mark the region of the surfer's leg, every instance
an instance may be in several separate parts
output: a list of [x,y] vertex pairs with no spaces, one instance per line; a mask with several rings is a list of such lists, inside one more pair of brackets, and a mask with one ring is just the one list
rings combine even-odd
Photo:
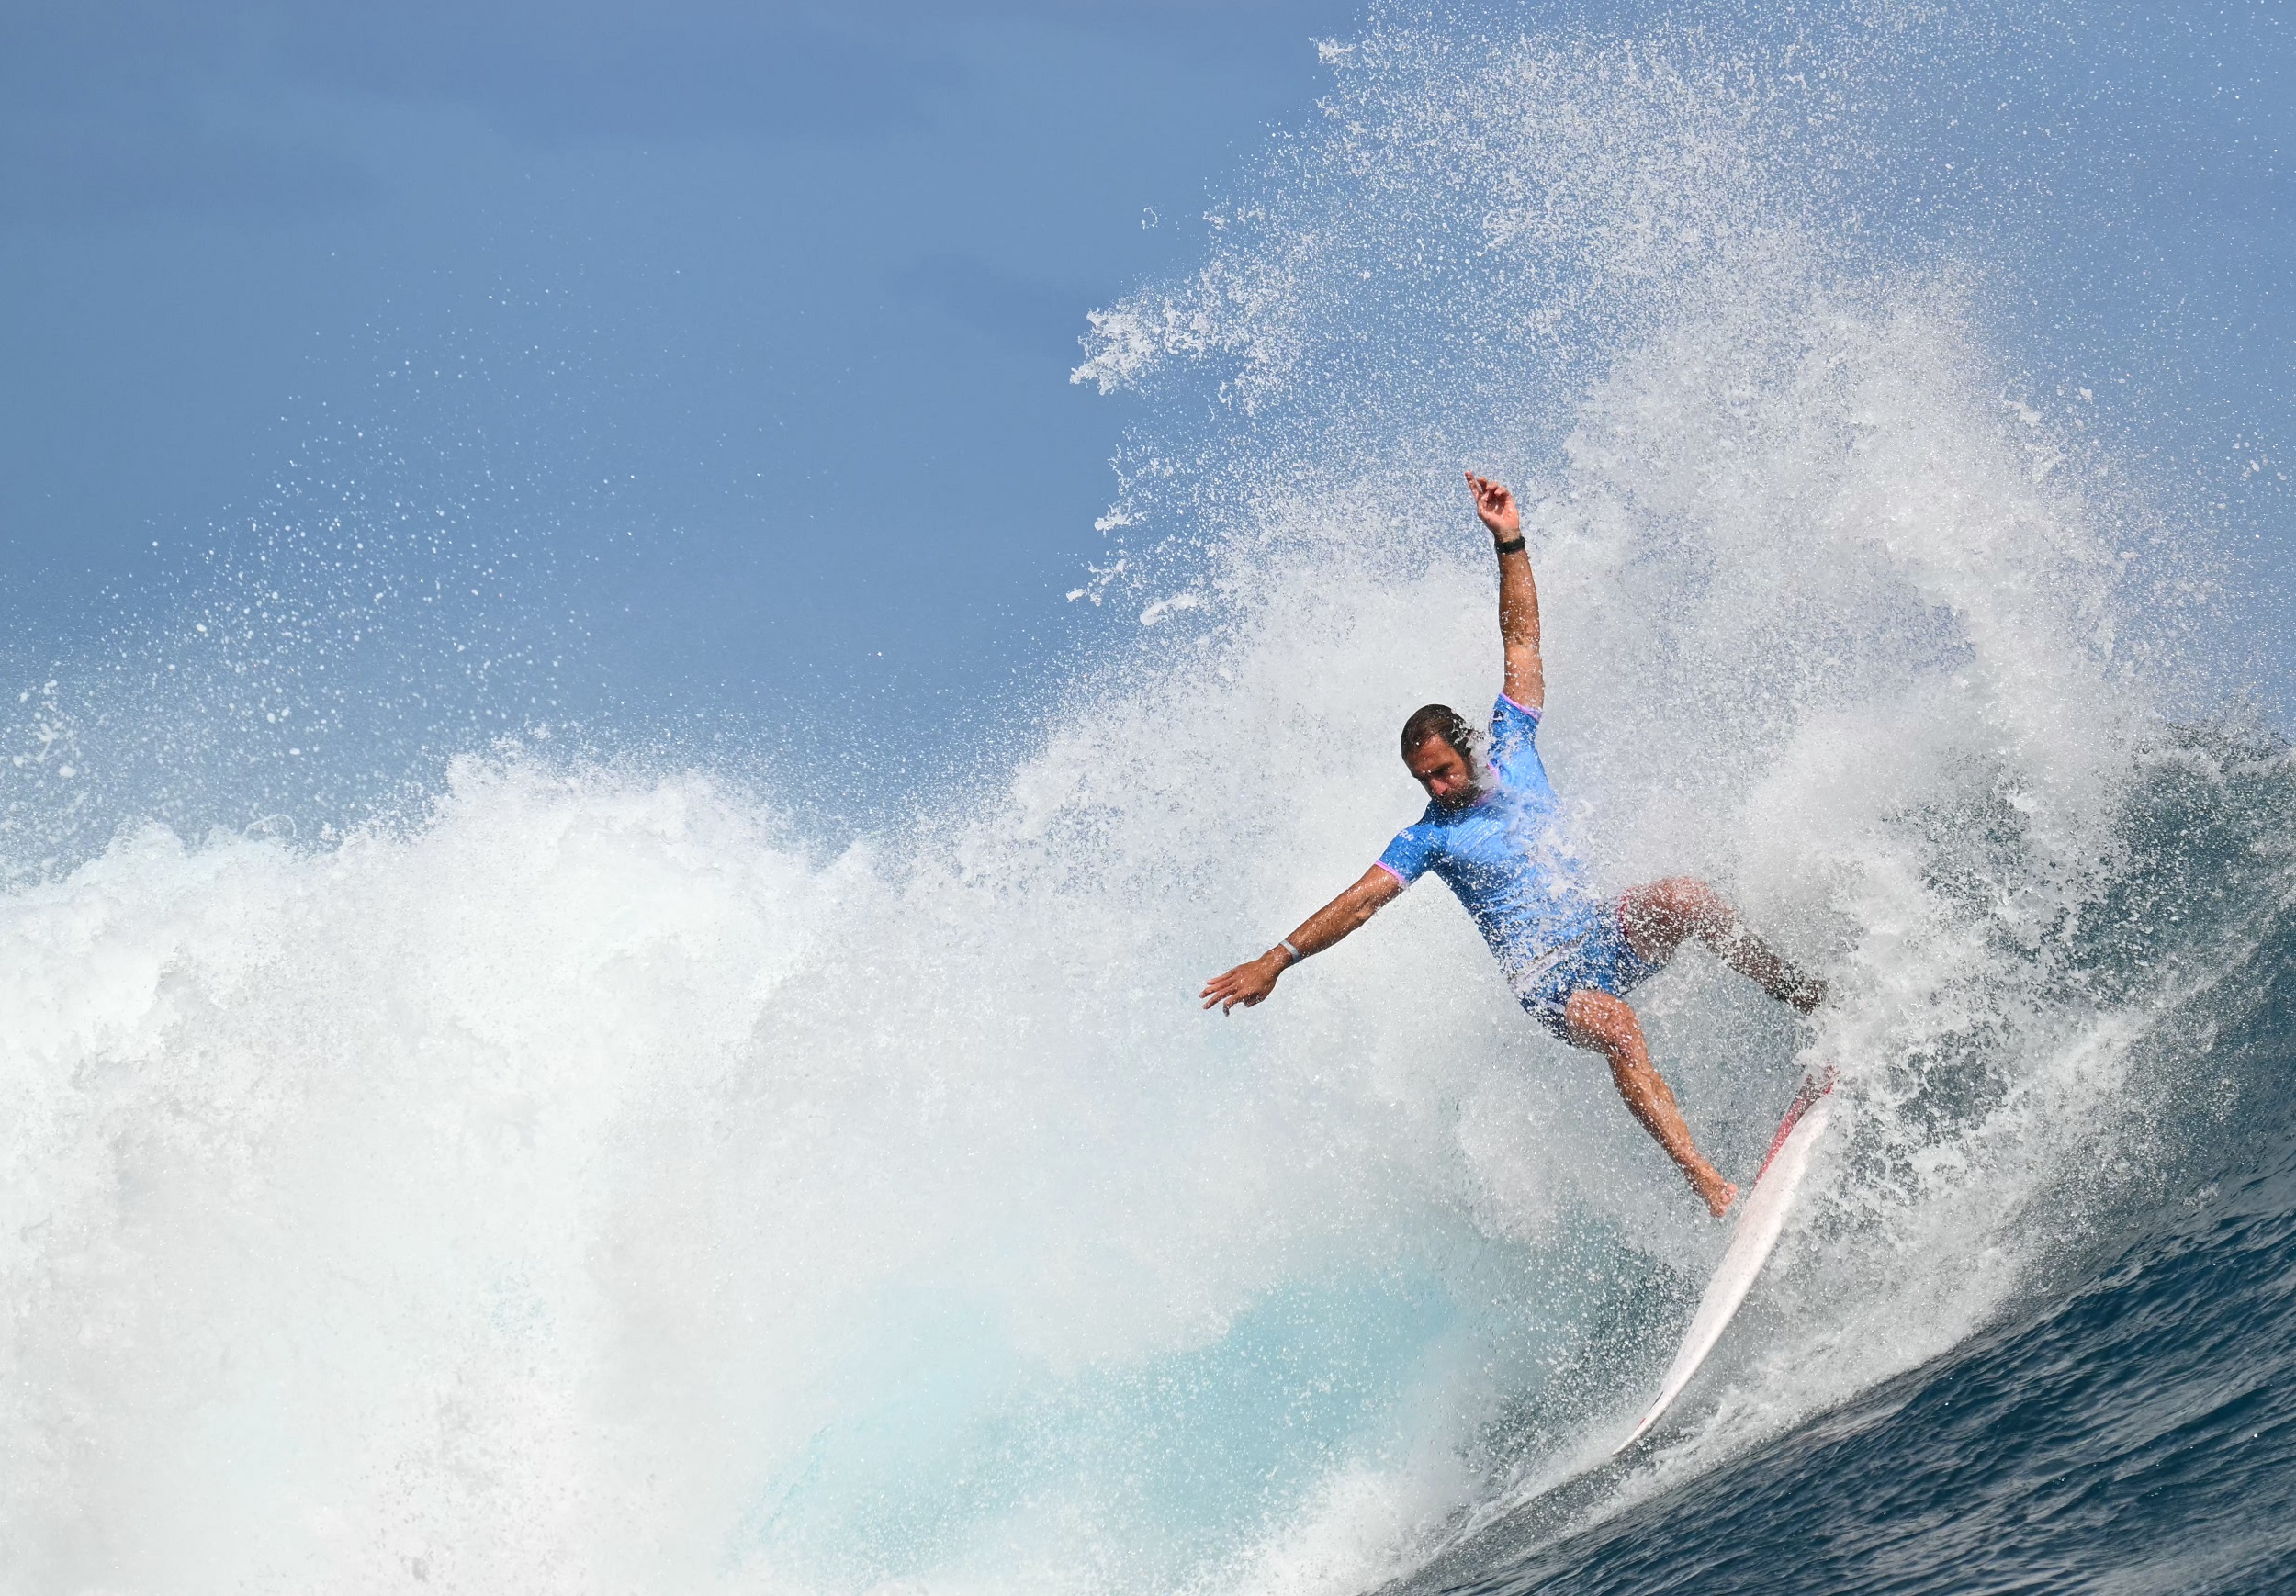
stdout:
[[1680,1166],[1694,1190],[1717,1218],[1727,1210],[1738,1192],[1699,1152],[1670,1088],[1650,1063],[1638,1016],[1624,1000],[1606,993],[1582,987],[1570,994],[1563,1014],[1569,1037],[1573,1045],[1604,1054],[1620,1094],[1634,1116]]
[[1770,995],[1806,1014],[1817,1008],[1827,997],[1826,983],[1792,966],[1750,932],[1727,901],[1708,884],[1694,878],[1674,876],[1630,889],[1620,900],[1620,916],[1629,945],[1638,956],[1654,964],[1665,963],[1685,940],[1695,938],[1732,969],[1750,979]]

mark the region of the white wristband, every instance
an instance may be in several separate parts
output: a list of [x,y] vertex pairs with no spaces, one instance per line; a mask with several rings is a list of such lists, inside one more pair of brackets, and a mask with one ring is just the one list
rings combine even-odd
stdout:
[[1291,964],[1296,964],[1303,961],[1305,956],[1288,938],[1279,940],[1278,944],[1289,953]]

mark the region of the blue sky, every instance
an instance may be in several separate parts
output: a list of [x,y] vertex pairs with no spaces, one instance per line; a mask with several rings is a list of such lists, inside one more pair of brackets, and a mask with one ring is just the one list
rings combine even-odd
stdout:
[[[120,624],[196,608],[302,537],[393,544],[377,588],[420,579],[478,601],[458,624],[523,641],[571,710],[756,710],[760,724],[853,723],[891,742],[963,736],[1103,617],[1061,599],[1104,545],[1092,525],[1114,489],[1108,464],[1140,402],[1068,383],[1086,310],[1198,264],[1207,203],[1248,189],[1273,131],[1310,125],[1327,79],[1313,40],[1360,30],[1360,8],[1333,0],[977,0],[965,4],[320,4],[315,0],[15,4],[0,22],[0,646],[25,678],[114,645]],[[1920,73],[1867,80],[1874,127],[1920,130],[1876,157],[1859,204],[1910,237],[1995,264],[2009,354],[2040,382],[2122,373],[2122,443],[2178,503],[2221,514],[2257,630],[2284,625],[2291,551],[2277,464],[2296,423],[2287,39],[2272,6],[2026,4],[1945,15],[1880,6],[1874,14],[1944,41],[1906,49]],[[1750,37],[1850,28],[1843,10],[1713,12]],[[1557,7],[1495,8],[1502,26],[1546,27]]]
[[159,605],[220,545],[219,560],[349,494],[434,504],[472,544],[553,556],[547,587],[581,615],[594,666],[632,691],[738,696],[753,686],[870,705],[892,695],[971,696],[1036,659],[1074,614],[1060,598],[1097,550],[1111,455],[1131,407],[1067,383],[1087,309],[1194,262],[1207,197],[1255,160],[1271,126],[1309,118],[1322,78],[1312,41],[1352,26],[1354,7],[1318,0],[966,5],[287,4],[11,6],[0,73],[0,573],[11,640],[26,665],[101,636],[119,610]]

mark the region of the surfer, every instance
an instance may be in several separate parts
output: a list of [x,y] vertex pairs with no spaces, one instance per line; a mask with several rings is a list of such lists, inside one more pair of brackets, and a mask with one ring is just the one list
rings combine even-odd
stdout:
[[1472,916],[1525,1008],[1563,1040],[1604,1055],[1628,1109],[1671,1157],[1715,1216],[1726,1213],[1738,1191],[1699,1153],[1671,1092],[1650,1062],[1640,1024],[1626,996],[1694,938],[1773,997],[1806,1014],[1824,1001],[1825,983],[1795,969],[1750,933],[1724,898],[1704,881],[1676,876],[1634,887],[1615,900],[1596,895],[1559,834],[1559,804],[1535,746],[1545,694],[1537,597],[1517,507],[1508,488],[1469,473],[1467,478],[1480,518],[1495,539],[1504,674],[1485,744],[1448,705],[1426,704],[1406,720],[1400,740],[1403,762],[1430,797],[1421,819],[1400,833],[1363,876],[1264,954],[1212,979],[1201,992],[1205,1008],[1257,1006],[1290,966],[1339,942],[1429,870],[1446,882]]

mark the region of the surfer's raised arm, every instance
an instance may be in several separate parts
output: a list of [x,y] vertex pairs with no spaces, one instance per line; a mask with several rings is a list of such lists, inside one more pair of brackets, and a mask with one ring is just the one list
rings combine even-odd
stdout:
[[1516,504],[1508,488],[1469,471],[1467,478],[1479,516],[1494,538],[1500,570],[1500,617],[1504,659],[1503,692],[1516,704],[1536,714],[1544,711],[1544,680],[1537,594]]
[[1206,1010],[1217,1005],[1224,1013],[1238,1005],[1255,1006],[1272,992],[1280,974],[1293,963],[1333,946],[1367,922],[1379,908],[1404,891],[1402,882],[1391,871],[1375,864],[1359,879],[1265,953],[1212,979],[1201,992]]

